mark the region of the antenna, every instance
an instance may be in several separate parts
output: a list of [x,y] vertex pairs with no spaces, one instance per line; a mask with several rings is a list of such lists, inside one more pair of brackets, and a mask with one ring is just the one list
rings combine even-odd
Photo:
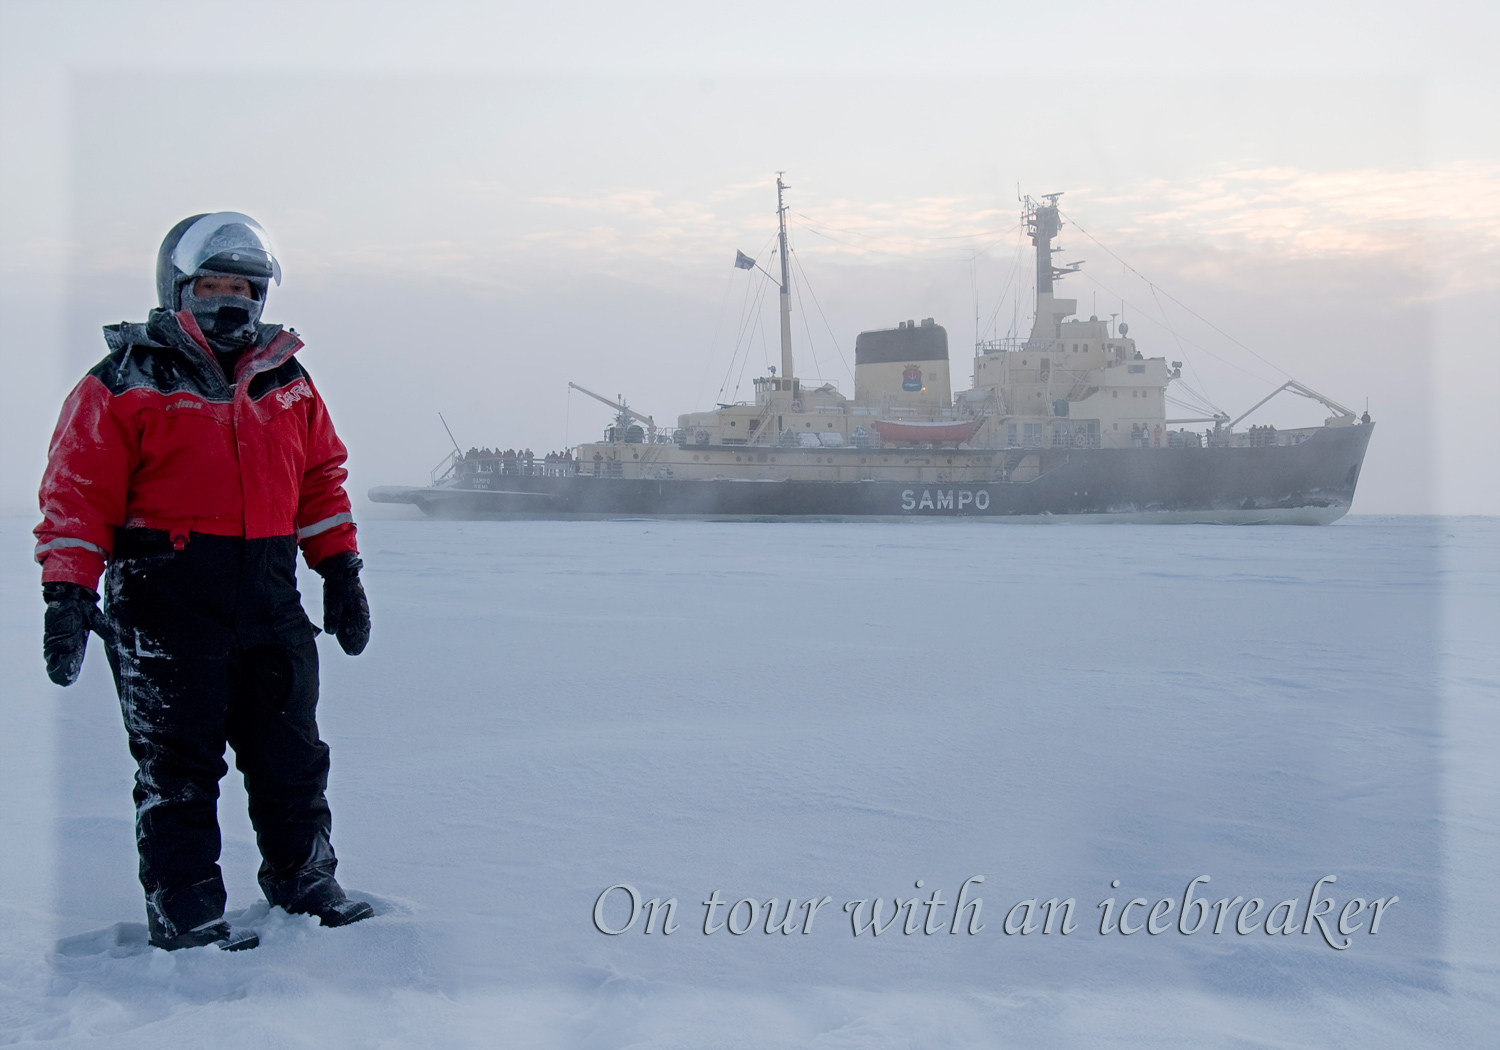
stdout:
[[462,454],[462,451],[452,434],[450,429],[446,423],[446,421],[443,417],[441,412],[439,412],[439,417],[445,430],[450,438],[450,440],[453,444],[456,451]]
[[973,296],[975,327],[975,354],[979,353],[981,343],[980,320],[980,310],[977,283],[977,254],[970,259],[971,279],[971,285]]

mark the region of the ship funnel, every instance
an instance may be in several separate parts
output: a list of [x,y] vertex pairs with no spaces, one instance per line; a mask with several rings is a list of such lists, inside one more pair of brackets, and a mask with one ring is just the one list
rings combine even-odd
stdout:
[[864,332],[857,335],[855,351],[855,399],[857,403],[873,406],[906,406],[920,414],[950,407],[952,402],[947,333],[929,317],[918,326],[914,321],[899,322],[897,328]]

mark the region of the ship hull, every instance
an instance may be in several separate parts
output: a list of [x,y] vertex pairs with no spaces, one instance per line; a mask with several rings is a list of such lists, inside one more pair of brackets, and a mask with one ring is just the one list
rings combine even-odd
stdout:
[[432,517],[467,519],[596,519],[629,517],[740,520],[898,520],[958,518],[1005,522],[1116,522],[1248,524],[1329,524],[1349,511],[1373,425],[1325,428],[1303,443],[1286,447],[1042,450],[1041,474],[1028,482],[971,482],[872,480],[853,482],[727,479],[702,480],[576,476],[491,476],[489,489],[440,486],[420,488],[381,487],[369,492],[373,502],[413,504]]

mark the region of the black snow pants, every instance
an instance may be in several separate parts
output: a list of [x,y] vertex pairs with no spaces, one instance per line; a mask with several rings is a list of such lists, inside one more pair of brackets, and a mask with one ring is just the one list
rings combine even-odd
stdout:
[[195,534],[176,539],[155,530],[121,529],[109,569],[105,607],[118,636],[109,653],[132,755],[138,764],[134,793],[141,878],[150,920],[170,936],[221,917],[227,898],[218,862],[221,846],[217,806],[226,742],[233,750],[249,797],[249,813],[262,857],[258,880],[270,903],[291,906],[333,882],[336,861],[330,842],[331,816],[325,797],[330,755],[317,730],[318,662],[314,629],[303,611],[295,582],[296,544],[292,537],[258,540]]

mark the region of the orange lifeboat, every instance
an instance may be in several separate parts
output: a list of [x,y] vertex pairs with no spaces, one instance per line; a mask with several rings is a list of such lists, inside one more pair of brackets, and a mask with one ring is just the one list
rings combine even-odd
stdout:
[[968,441],[981,425],[982,420],[924,422],[877,420],[873,423],[885,444],[900,446],[951,443],[958,444]]

